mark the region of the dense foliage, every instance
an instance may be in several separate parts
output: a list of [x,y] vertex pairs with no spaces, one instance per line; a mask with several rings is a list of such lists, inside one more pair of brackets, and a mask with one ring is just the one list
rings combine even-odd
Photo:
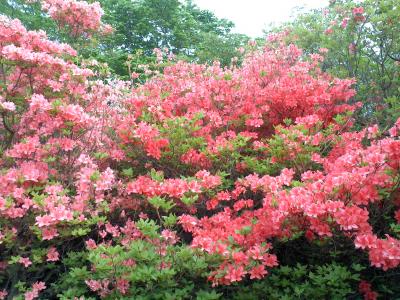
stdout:
[[[50,40],[44,31],[29,31],[19,20],[0,14],[0,299],[266,299],[375,299],[379,296],[392,297],[399,294],[400,234],[400,119],[387,120],[384,126],[355,124],[357,113],[365,108],[365,103],[356,101],[356,79],[333,75],[320,68],[331,59],[325,47],[309,54],[288,41],[291,33],[270,34],[262,48],[253,42],[238,51],[241,56],[226,68],[218,62],[207,64],[175,60],[173,49],[154,49],[155,62],[141,66],[142,75],[128,67],[129,81],[119,80],[95,60],[84,59],[69,45]],[[82,41],[82,51],[90,51],[91,40],[112,34],[110,26],[102,20],[103,12],[99,4],[73,0],[43,0],[30,4],[42,9],[67,34]],[[354,5],[350,11],[354,22],[365,22],[364,7]],[[197,19],[209,17],[198,12]]]
[[307,53],[316,53],[322,48],[328,49],[322,68],[336,76],[357,78],[356,88],[357,92],[356,99],[364,102],[364,108],[358,112],[358,121],[361,126],[375,122],[387,128],[400,116],[400,108],[398,102],[400,95],[399,86],[400,42],[400,25],[398,21],[400,16],[400,7],[397,0],[366,0],[362,2],[362,6],[358,6],[359,1],[349,0],[335,0],[325,9],[303,14],[291,22],[275,30],[285,30],[289,33],[287,40],[295,43]]

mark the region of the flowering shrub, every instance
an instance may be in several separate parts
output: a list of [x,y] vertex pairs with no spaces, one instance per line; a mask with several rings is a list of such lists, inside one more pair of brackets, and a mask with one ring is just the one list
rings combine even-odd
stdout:
[[[92,70],[76,64],[76,52],[69,46],[48,40],[44,32],[27,31],[18,20],[0,17],[0,110],[1,118],[0,133],[0,281],[2,289],[0,297],[82,299],[89,297],[139,299],[216,299],[234,293],[221,287],[264,278],[274,287],[280,284],[278,279],[268,278],[269,273],[286,276],[284,267],[274,271],[281,263],[292,263],[282,249],[293,249],[293,242],[317,256],[321,248],[330,257],[337,256],[337,241],[345,256],[356,251],[360,258],[342,267],[322,258],[308,271],[299,265],[296,269],[300,277],[309,276],[314,281],[301,283],[294,291],[300,296],[328,297],[338,290],[343,297],[356,290],[370,300],[377,296],[368,282],[368,270],[375,268],[385,271],[396,268],[400,263],[399,217],[400,119],[386,132],[375,126],[352,132],[352,112],[359,106],[348,102],[354,94],[352,87],[354,80],[333,78],[319,69],[323,55],[305,56],[295,45],[285,46],[277,36],[271,36],[265,48],[247,54],[241,67],[222,68],[216,63],[210,66],[179,62],[165,67],[163,73],[131,88],[128,82],[100,80]],[[50,15],[62,22],[79,24],[63,11],[71,1],[54,1]],[[82,22],[73,33],[97,29],[101,14],[96,14],[91,23]],[[92,5],[77,4],[77,14],[86,20],[80,9],[91,14]],[[333,285],[325,273],[340,274],[341,286]],[[311,288],[322,284],[321,291]],[[363,13],[357,8],[356,16]]]
[[81,36],[90,37],[92,34],[98,32],[109,33],[113,30],[110,26],[102,23],[101,19],[103,12],[99,2],[89,3],[85,1],[69,0],[25,0],[29,3],[40,2],[44,12],[48,13],[50,17],[56,21],[60,27],[67,28],[71,36],[75,38]]

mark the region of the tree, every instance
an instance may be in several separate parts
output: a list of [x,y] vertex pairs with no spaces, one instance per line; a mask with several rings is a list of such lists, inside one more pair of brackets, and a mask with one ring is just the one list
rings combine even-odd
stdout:
[[398,55],[400,51],[399,36],[400,29],[399,24],[394,21],[400,17],[400,8],[396,1],[392,0],[377,1],[373,0],[364,1],[361,5],[354,1],[331,1],[328,8],[300,15],[294,21],[290,22],[275,30],[289,30],[288,41],[296,43],[307,53],[318,53],[322,47],[329,50],[323,65],[323,69],[340,77],[351,77],[357,79],[357,94],[355,101],[361,100],[364,104],[358,120],[363,124],[373,121],[380,122],[382,126],[387,126],[400,115],[398,103],[400,82],[399,77],[399,66]]
[[[96,38],[84,39],[78,36],[71,37],[64,26],[59,26],[42,11],[39,2],[27,4],[25,0],[8,0],[0,3],[0,12],[8,16],[14,16],[21,20],[28,29],[35,30],[42,29],[46,31],[50,39],[66,42],[74,46],[83,58],[95,58],[102,62],[108,63],[114,73],[122,76],[126,79],[128,75],[128,70],[126,63],[129,54],[138,57],[139,52],[141,57],[139,65],[148,63],[152,60],[154,48],[167,48],[182,59],[205,62],[212,60],[220,60],[223,65],[229,65],[232,58],[237,55],[236,48],[244,45],[248,39],[243,35],[230,34],[233,23],[227,20],[217,18],[212,12],[200,9],[192,1],[164,0],[100,0],[104,13],[104,21],[115,29],[113,34]],[[131,65],[131,69],[136,67]]]

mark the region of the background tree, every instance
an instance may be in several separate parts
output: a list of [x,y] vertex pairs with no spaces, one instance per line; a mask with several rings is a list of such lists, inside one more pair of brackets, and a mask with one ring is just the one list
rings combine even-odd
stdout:
[[398,21],[400,16],[400,7],[396,0],[366,0],[360,5],[357,1],[349,0],[331,1],[329,7],[323,9],[301,14],[296,19],[270,31],[288,30],[287,42],[294,42],[307,54],[319,52],[321,48],[329,49],[324,62],[322,68],[336,76],[343,78],[352,77],[357,79],[357,95],[354,100],[363,102],[364,106],[360,112],[358,120],[360,124],[378,122],[382,125],[386,126],[400,115],[398,100],[400,95],[399,87],[400,39],[400,26]]
[[133,70],[137,65],[149,63],[152,59],[154,48],[167,48],[175,55],[182,59],[200,62],[211,62],[215,60],[221,61],[222,65],[229,65],[233,57],[237,56],[236,48],[245,44],[249,38],[244,35],[230,33],[234,26],[233,22],[216,17],[211,11],[201,9],[190,0],[184,2],[177,0],[100,0],[104,13],[103,20],[114,28],[114,33],[100,39],[83,40],[71,37],[42,11],[39,3],[27,3],[23,0],[8,0],[0,2],[0,13],[11,17],[20,19],[25,26],[31,30],[43,29],[47,33],[50,39],[69,43],[79,50],[80,56],[86,58],[95,58],[102,62],[107,62],[115,74],[125,77],[129,76],[126,64],[129,55],[140,56],[140,61],[136,60],[136,64],[130,66]]

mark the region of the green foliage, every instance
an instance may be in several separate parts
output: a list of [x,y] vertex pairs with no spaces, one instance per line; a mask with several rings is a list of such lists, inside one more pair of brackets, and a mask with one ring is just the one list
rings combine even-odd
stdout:
[[222,66],[227,66],[231,65],[233,58],[238,57],[238,63],[240,63],[240,55],[237,50],[238,48],[243,46],[249,41],[249,37],[245,35],[241,34],[236,34],[230,33],[224,36],[216,35],[218,34],[206,32],[204,33],[200,42],[196,47],[195,54],[195,60],[201,63],[206,63],[211,64],[215,61],[219,61]]
[[196,172],[196,168],[188,169],[186,165],[181,160],[182,155],[191,149],[196,149],[201,151],[205,151],[206,142],[203,137],[196,136],[195,133],[201,128],[197,123],[202,120],[203,116],[199,114],[190,120],[188,120],[182,117],[168,120],[159,129],[161,135],[169,140],[169,147],[168,151],[164,151],[160,162],[164,165],[168,166],[168,170],[173,174],[192,175]]
[[151,198],[148,200],[151,205],[158,210],[159,209],[161,209],[166,212],[169,212],[175,205],[172,200],[167,200],[164,198],[156,196],[156,197]]
[[268,299],[280,299],[278,300],[289,299],[344,299],[354,293],[360,278],[358,271],[334,263],[332,264],[317,266],[310,266],[299,264],[292,267],[286,266],[282,266],[272,270],[270,275],[263,280],[259,281],[239,290],[238,292],[234,294],[233,299],[264,299],[265,295],[268,295]]
[[[69,252],[67,257],[63,258],[63,265],[69,271],[63,273],[58,281],[53,285],[54,291],[57,295],[58,298],[64,300],[69,299],[73,299],[73,297],[79,297],[83,295],[87,294],[87,287],[85,283],[86,278],[90,277],[90,270],[88,269],[88,265],[87,256],[85,252]],[[93,298],[84,298],[87,299],[95,299]]]
[[[120,246],[100,246],[88,254],[88,259],[95,271],[88,274],[86,268],[73,268],[69,271],[69,275],[64,279],[64,284],[71,283],[72,278],[77,280],[83,276],[94,279],[99,280],[112,277],[113,278],[128,278],[131,283],[128,293],[124,296],[115,292],[109,295],[106,299],[191,299],[219,299],[220,294],[211,290],[205,278],[208,265],[207,257],[183,246],[168,246],[164,255],[160,256],[160,249],[153,244],[142,240],[136,240],[129,245],[129,247],[124,248]],[[144,221],[137,225],[143,228],[151,226],[155,227]],[[122,263],[130,260],[136,263],[132,266],[127,266]],[[63,293],[61,299],[65,299],[70,293],[71,289]],[[145,234],[150,234],[147,230]]]

